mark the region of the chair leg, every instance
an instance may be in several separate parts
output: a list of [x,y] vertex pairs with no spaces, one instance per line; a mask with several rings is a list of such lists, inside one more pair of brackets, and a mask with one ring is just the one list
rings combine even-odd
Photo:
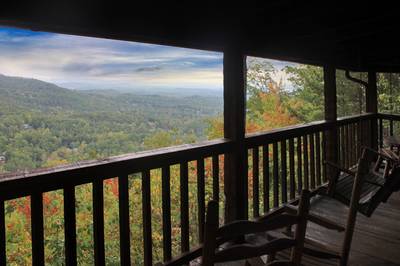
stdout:
[[374,171],[377,172],[379,172],[379,169],[381,164],[383,160],[383,158],[379,155],[374,167]]
[[[353,203],[349,210],[349,215],[347,221],[345,234],[343,242],[342,251],[341,250],[340,266],[346,266],[348,262],[349,257],[351,248],[352,240],[356,223],[357,211],[355,204],[355,202],[351,202]],[[356,198],[360,198],[359,197],[358,195],[357,196]],[[359,194],[359,193],[360,192],[356,193],[357,194]]]
[[360,198],[361,191],[361,187],[364,180],[365,176],[368,172],[368,161],[364,157],[364,153],[362,157],[359,161],[357,173],[354,180],[354,186],[353,184],[352,194],[349,207],[349,212],[347,220],[345,234],[342,247],[340,263],[341,266],[346,266],[348,262],[350,251],[357,215],[358,202]]
[[272,253],[268,255],[267,258],[267,263],[269,263],[275,260],[276,254],[277,253]]
[[263,260],[259,257],[255,257],[253,258],[247,259],[245,263],[246,266],[264,266],[266,265]]
[[282,233],[290,237],[294,236],[293,235],[292,226],[288,226],[284,229],[286,230]]

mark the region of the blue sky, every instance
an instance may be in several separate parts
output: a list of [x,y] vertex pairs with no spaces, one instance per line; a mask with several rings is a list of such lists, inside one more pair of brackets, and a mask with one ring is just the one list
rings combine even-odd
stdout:
[[[33,31],[4,27],[0,27],[0,74],[34,78],[54,83],[67,88],[78,89],[143,89],[150,88],[165,89],[172,88],[176,89],[185,88],[222,90],[223,85],[222,64],[223,57],[221,53],[148,44],[60,34]],[[292,63],[270,60],[276,69],[275,80],[284,80],[287,86],[287,78],[281,69],[286,65]]]
[[133,88],[137,89],[154,88],[201,88],[221,90],[223,81],[222,74],[222,54],[220,53],[147,44],[59,34],[38,32],[26,30],[0,27],[0,74],[36,78],[70,88],[79,89],[90,89],[99,88],[103,89],[122,88],[126,89]]

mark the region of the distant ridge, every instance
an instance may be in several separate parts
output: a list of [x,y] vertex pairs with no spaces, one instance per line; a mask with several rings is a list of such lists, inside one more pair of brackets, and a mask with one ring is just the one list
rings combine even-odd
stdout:
[[[163,108],[170,108],[179,105],[183,105],[190,109],[194,105],[207,103],[204,108],[211,109],[222,105],[222,97],[217,96],[222,93],[207,91],[203,93],[199,90],[188,89],[188,91],[181,89],[173,89],[169,92],[157,90],[150,90],[134,91],[110,89],[90,90],[77,90],[64,88],[51,83],[31,78],[8,76],[0,74],[0,106],[4,109],[8,106],[10,110],[21,109],[35,111],[62,111],[97,112],[131,111],[139,105],[146,107],[156,106]],[[184,101],[178,98],[184,98]]]

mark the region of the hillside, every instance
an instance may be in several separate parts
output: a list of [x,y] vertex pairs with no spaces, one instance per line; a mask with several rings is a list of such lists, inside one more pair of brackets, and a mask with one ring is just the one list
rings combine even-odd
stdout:
[[222,112],[222,101],[221,97],[199,96],[175,96],[136,94],[111,90],[101,90],[79,91],[67,89],[50,83],[38,80],[0,75],[0,155],[6,156],[6,163],[0,166],[0,171],[11,171],[35,168],[86,159],[90,159],[137,151],[159,146],[205,139],[206,135],[207,119],[215,116]]
[[176,93],[169,96],[156,94],[152,93],[146,94],[142,91],[140,94],[136,93],[121,92],[116,90],[100,90],[80,91],[72,90],[60,87],[54,84],[35,79],[24,78],[20,77],[11,77],[0,74],[0,100],[1,106],[6,105],[33,110],[52,111],[63,109],[73,111],[90,111],[88,112],[98,111],[132,110],[140,105],[148,107],[155,106],[169,108],[176,106],[194,108],[207,109],[212,112],[212,109],[222,102],[217,93],[211,97],[209,92],[204,96],[195,96],[182,93],[183,97]]

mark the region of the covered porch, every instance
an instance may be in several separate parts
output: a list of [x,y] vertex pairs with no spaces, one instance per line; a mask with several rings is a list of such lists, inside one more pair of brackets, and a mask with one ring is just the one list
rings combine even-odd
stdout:
[[[161,7],[155,15],[149,11],[133,18],[120,7],[97,7],[85,15],[85,7],[77,5],[64,10],[63,5],[46,6],[39,4],[33,9],[11,7],[2,13],[0,24],[58,32],[135,41],[140,41],[219,51],[223,53],[224,95],[224,138],[197,144],[191,144],[113,157],[98,161],[88,161],[70,165],[0,176],[0,265],[7,265],[6,244],[5,201],[30,195],[32,254],[32,265],[44,265],[44,236],[43,193],[56,190],[63,190],[65,250],[65,265],[77,265],[76,197],[75,188],[85,183],[92,186],[94,261],[96,265],[105,265],[106,260],[104,230],[104,180],[117,177],[118,181],[119,231],[120,265],[131,265],[137,256],[144,266],[158,262],[155,252],[162,251],[162,261],[176,260],[176,265],[186,264],[201,254],[206,208],[206,193],[220,204],[222,223],[252,218],[274,211],[295,198],[302,189],[315,190],[325,185],[334,175],[324,162],[330,161],[347,168],[355,165],[364,146],[376,149],[382,147],[385,134],[394,135],[400,115],[378,113],[377,84],[377,72],[400,72],[398,48],[392,42],[386,46],[374,39],[382,34],[379,25],[391,30],[397,29],[394,20],[397,14],[386,11],[384,18],[373,12],[367,16],[352,17],[354,12],[333,9],[334,15],[328,15],[329,8],[321,5],[299,7],[287,1],[263,6],[257,13],[252,6],[245,9],[256,13],[255,20],[267,29],[258,31],[249,25],[250,15],[229,9],[225,18],[212,12],[204,16],[189,7],[174,8],[175,16],[163,14]],[[324,120],[270,131],[250,134],[245,134],[246,112],[246,55],[269,57],[319,65],[324,69]],[[400,197],[395,193],[386,204],[381,204],[371,219],[359,215],[350,256],[350,265],[399,265],[400,230],[397,225],[400,214]],[[337,117],[336,69],[368,73],[368,82],[364,82],[366,105],[364,114],[342,118]],[[140,196],[142,235],[142,254],[134,254],[131,249],[132,242],[130,234],[132,209],[130,199]],[[153,171],[160,172],[162,203],[161,217],[154,217],[151,191]],[[308,237],[336,248],[339,240],[332,236],[330,231],[315,227],[311,222],[307,231]],[[171,201],[171,172],[174,167],[179,170],[179,203]],[[345,220],[343,211],[337,206],[327,205],[319,211],[338,220]],[[289,25],[282,22],[276,14],[272,24],[263,18],[273,9],[278,13],[285,9],[285,16],[294,16]],[[152,220],[162,218],[162,240],[153,238]],[[130,195],[129,181],[139,176],[142,195]],[[336,265],[337,261],[317,260],[304,255],[304,265]],[[189,193],[194,186],[196,193],[196,217],[190,217]],[[343,15],[346,20],[317,26],[312,20],[327,15],[326,21]],[[180,209],[178,230],[172,226],[171,211],[174,207]],[[265,35],[280,28],[284,30],[271,43]],[[188,26],[178,19],[182,8],[194,17],[187,16]],[[189,182],[189,166],[195,168],[195,182]],[[76,14],[83,16],[71,23],[66,22]],[[174,253],[174,244],[178,243],[179,254]],[[192,240],[195,236],[199,241],[194,245]],[[312,15],[317,12],[323,12],[318,17]],[[206,164],[210,164],[210,171],[206,171]],[[197,227],[195,234],[190,230]]]
[[[233,179],[225,178],[225,184],[221,184],[222,177],[228,172],[229,155],[232,156],[236,143],[228,139],[222,139],[204,143],[179,146],[106,159],[101,161],[83,162],[79,164],[33,171],[28,173],[5,174],[1,176],[1,207],[0,211],[1,245],[2,260],[6,263],[6,235],[4,201],[25,196],[31,196],[32,232],[32,257],[34,265],[42,265],[44,260],[44,244],[43,193],[60,189],[64,192],[65,254],[68,265],[74,265],[77,260],[77,238],[75,204],[75,188],[82,184],[93,184],[94,259],[100,264],[105,262],[104,233],[104,181],[111,177],[118,177],[119,221],[120,239],[120,256],[122,265],[130,265],[134,256],[142,256],[144,265],[151,265],[156,262],[153,257],[157,240],[152,238],[152,223],[151,178],[157,178],[149,170],[160,169],[162,176],[162,250],[164,261],[175,259],[177,265],[187,263],[201,254],[201,245],[194,245],[190,240],[193,236],[193,224],[198,227],[198,238],[201,242],[204,231],[206,184],[211,184],[213,199],[219,201],[225,217],[220,221],[229,220],[229,201],[233,201],[226,187],[232,185]],[[301,189],[315,190],[325,185],[328,180],[328,170],[323,162],[327,156],[327,136],[330,129],[337,133],[337,143],[334,147],[338,157],[338,163],[346,167],[354,165],[362,147],[372,141],[369,133],[372,123],[376,123],[377,143],[382,144],[380,132],[392,132],[400,118],[394,115],[374,114],[344,118],[333,122],[324,121],[246,136],[244,140],[244,152],[240,154],[243,166],[246,171],[245,178],[240,179],[244,200],[240,202],[243,217],[251,219],[278,210],[282,205],[295,199]],[[394,194],[387,203],[381,205],[370,219],[358,214],[353,244],[350,254],[350,265],[382,265],[394,265],[400,262],[397,252],[400,233],[397,227],[397,220],[400,214],[398,194]],[[134,177],[130,173],[137,173],[141,176],[142,192],[141,199],[143,234],[143,254],[132,254],[130,247],[131,243],[129,231],[132,224],[130,217],[132,210],[129,206],[130,198],[139,196],[129,194],[128,181]],[[341,235],[309,222],[306,236],[332,248],[340,247]],[[189,215],[189,177],[188,164],[196,161],[197,221]],[[343,224],[347,213],[343,204],[323,205],[315,212]],[[170,172],[174,165],[179,165],[180,181],[180,206],[172,206],[170,186]],[[182,256],[173,255],[173,242],[177,243],[171,225],[171,208],[180,207],[180,237],[179,244]],[[307,265],[337,265],[337,260],[318,260],[305,255],[303,263]],[[212,173],[207,173],[204,168],[207,161],[212,164]],[[389,130],[384,130],[385,125],[389,126]],[[225,185],[225,197],[222,193]]]

